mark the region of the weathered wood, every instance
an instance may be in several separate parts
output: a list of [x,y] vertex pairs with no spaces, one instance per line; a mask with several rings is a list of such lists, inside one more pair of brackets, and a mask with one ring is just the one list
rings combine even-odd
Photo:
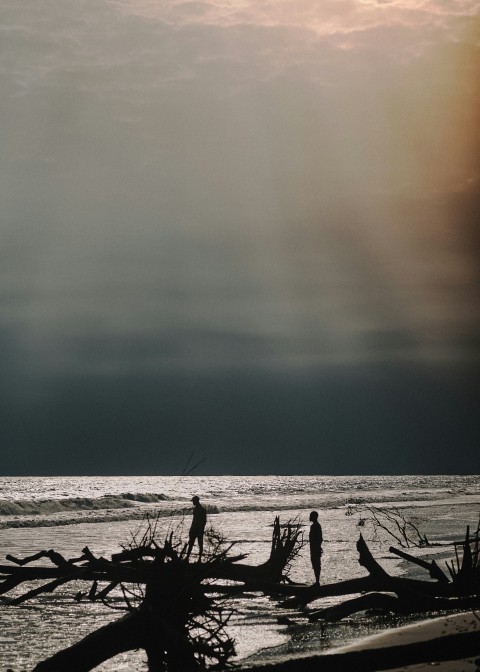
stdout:
[[[93,633],[82,641],[38,665],[34,672],[85,672],[118,653],[135,648],[146,650],[151,672],[166,669],[178,672],[193,672],[197,667],[191,641],[187,637],[187,624],[196,614],[204,612],[211,600],[205,593],[259,592],[277,597],[290,596],[283,606],[303,605],[323,597],[365,593],[336,606],[310,612],[310,620],[336,620],[365,609],[381,609],[398,613],[408,613],[442,609],[475,608],[480,605],[480,596],[474,594],[457,598],[449,581],[422,581],[390,576],[373,556],[361,534],[357,543],[360,564],[369,572],[367,576],[331,584],[308,586],[282,583],[284,569],[298,548],[299,526],[288,526],[282,530],[277,517],[274,524],[270,557],[260,565],[241,564],[245,556],[227,557],[227,550],[219,551],[214,559],[201,563],[189,563],[168,539],[162,548],[153,543],[113,555],[111,560],[96,557],[86,546],[80,559],[66,560],[49,550],[22,560],[11,558],[15,565],[0,565],[0,573],[4,579],[0,586],[0,592],[5,592],[25,581],[40,580],[49,582],[26,593],[15,600],[17,604],[77,578],[94,582],[89,594],[90,599],[104,599],[118,584],[143,584],[147,587],[142,605],[127,616]],[[22,566],[42,557],[49,557],[56,567]],[[205,579],[235,581],[237,585],[229,586],[202,583]],[[464,556],[465,575],[470,575],[473,564]],[[98,591],[99,581],[108,582],[104,590]],[[195,654],[202,656],[200,641]],[[127,609],[133,607],[125,597]],[[322,656],[322,672],[326,670]],[[471,547],[467,532],[466,544]],[[352,669],[361,669],[352,663]]]
[[429,571],[431,578],[443,583],[449,583],[449,579],[434,560],[430,562],[425,561],[393,547],[391,546],[388,551]]
[[92,598],[94,600],[104,600],[110,592],[116,588],[119,585],[118,582],[111,582],[103,589],[102,590],[95,593]]
[[60,566],[66,564],[67,560],[59,553],[51,549],[47,551],[45,550],[39,552],[31,556],[19,559],[11,555],[10,554],[6,555],[6,559],[20,566],[27,564],[42,558],[49,558],[54,565]]
[[60,576],[64,576],[77,572],[79,567],[67,563],[67,564],[60,567],[32,567],[34,566],[27,567],[7,565],[0,565],[0,575],[11,576],[19,579],[22,581],[26,581],[38,579],[45,579],[56,578]]
[[388,574],[374,558],[363,537],[360,533],[356,546],[359,553],[359,557],[358,561],[361,566],[365,567],[369,574],[380,580],[389,578]]
[[221,565],[209,571],[209,578],[237,581],[250,584],[270,581],[273,582],[276,576],[276,571],[274,571],[269,563],[264,563],[260,565],[251,565],[238,563],[236,564]]
[[[143,538],[149,543],[113,555],[111,559],[95,556],[86,546],[79,558],[67,560],[54,551],[42,551],[26,558],[7,557],[13,564],[0,566],[0,591],[7,592],[24,582],[39,581],[43,584],[11,600],[11,604],[19,604],[76,579],[92,582],[89,592],[78,592],[75,599],[105,600],[113,589],[120,586],[124,596],[124,609],[130,610],[128,615],[92,633],[76,644],[56,654],[36,667],[34,672],[86,672],[121,652],[141,648],[146,650],[150,671],[191,672],[198,669],[198,659],[213,660],[222,665],[234,654],[233,642],[224,630],[226,621],[222,611],[206,593],[205,579],[232,579],[246,585],[274,584],[282,579],[285,568],[295,553],[299,535],[299,525],[288,525],[283,531],[277,518],[274,525],[271,553],[267,561],[257,566],[241,564],[246,555],[226,556],[232,547],[219,543],[214,549],[212,557],[201,563],[189,563],[179,545],[173,546],[173,534],[159,547],[152,534]],[[145,594],[140,607],[135,609],[128,598],[125,584],[144,584]],[[33,561],[48,558],[55,566],[32,566]],[[205,630],[206,636],[198,637],[198,627]],[[99,582],[107,582],[103,590],[98,590]],[[200,613],[203,620],[198,624],[195,620]],[[213,626],[204,625],[209,617]],[[207,589],[215,588],[210,581]]]
[[372,609],[399,614],[404,614],[411,613],[411,605],[398,597],[390,594],[382,593],[368,593],[359,597],[344,601],[337,605],[309,612],[309,621],[314,622],[321,620],[332,622],[336,622],[355,613]]
[[300,586],[280,586],[277,591],[292,596],[282,604],[289,609],[299,605],[305,605],[313,601],[326,597],[332,597],[365,592],[390,592],[403,595],[414,594],[447,597],[454,595],[451,583],[426,581],[390,576],[374,558],[361,533],[356,547],[359,552],[359,563],[369,572],[368,576],[360,577],[355,579],[317,586],[304,587]]
[[[58,587],[72,580],[70,576],[65,576],[67,577],[62,577],[33,589],[22,595],[9,601],[9,604],[14,605],[18,605],[23,603],[41,594],[49,592],[53,592]],[[81,575],[77,575],[79,576],[75,578],[81,578]]]
[[2,595],[12,590],[23,581],[22,579],[11,577],[9,577],[0,583],[0,595]]
[[149,580],[154,570],[151,564],[140,567],[118,564],[105,565],[101,568],[96,565],[92,568],[89,564],[73,565],[68,563],[59,567],[32,567],[0,566],[0,572],[1,578],[9,577],[16,580],[18,584],[24,582],[38,580],[53,580],[69,576],[69,580],[75,580],[80,570],[82,580],[89,581],[100,581],[132,583],[145,583]]
[[34,668],[34,672],[84,672],[88,672],[107,660],[123,652],[140,648],[144,642],[142,633],[146,630],[146,622],[144,614],[135,612],[98,629],[75,644],[55,654],[49,658],[41,662]]
[[[316,587],[293,585],[279,585],[275,587],[275,594],[288,596],[281,606],[290,609],[300,605],[304,606],[316,600],[327,597],[334,597],[373,591],[380,591],[404,593],[412,591],[427,595],[448,597],[453,595],[452,584],[441,584],[425,581],[389,576],[389,581],[370,576],[365,576],[354,579],[328,584],[322,584]],[[262,588],[266,594],[271,594],[268,590],[268,584]]]
[[[196,563],[191,565],[191,571],[198,579],[207,578],[232,580],[243,584],[243,590],[252,591],[260,591],[270,595],[281,595],[290,596],[299,604],[307,604],[312,601],[324,597],[346,595],[359,592],[388,590],[395,592],[415,591],[421,593],[448,597],[451,593],[451,583],[441,586],[437,583],[407,579],[402,577],[390,577],[373,557],[361,534],[357,545],[360,556],[360,563],[370,571],[368,576],[341,582],[310,587],[296,584],[282,584],[278,582],[279,564],[272,564],[271,559],[259,565],[254,566],[237,562],[245,556],[237,556],[221,562],[208,564]],[[67,576],[73,579],[81,570],[83,580],[98,581],[106,581],[110,584],[117,583],[147,583],[153,579],[156,572],[154,560],[143,558],[141,562],[112,562],[103,558],[97,558],[85,547],[83,557],[88,557],[88,561],[74,566],[68,562],[56,567],[36,567],[0,566],[0,573],[8,577],[8,583],[3,592],[7,592],[11,580],[17,585],[22,581],[37,580],[55,580]],[[292,607],[291,600],[285,606]],[[211,592],[215,590],[210,586],[208,590]],[[219,592],[223,592],[220,585]]]
[[[453,585],[445,580],[437,583],[416,581],[390,576],[373,557],[361,534],[357,546],[360,555],[359,561],[369,572],[369,582],[365,581],[365,591],[375,591],[329,608],[312,611],[308,617],[312,621],[321,619],[328,620],[337,620],[361,611],[379,608],[396,613],[419,613],[432,611],[477,608],[480,603],[480,595],[474,594],[461,597],[457,596]],[[469,543],[467,527],[467,538],[465,544]],[[397,553],[402,556],[408,554]]]
[[387,612],[399,614],[418,614],[432,612],[477,609],[480,605],[480,596],[456,598],[439,598],[417,594],[408,594],[392,595],[388,593],[368,593],[327,608],[311,611],[308,618],[311,622],[322,620],[333,622],[360,612],[372,609],[379,609]]

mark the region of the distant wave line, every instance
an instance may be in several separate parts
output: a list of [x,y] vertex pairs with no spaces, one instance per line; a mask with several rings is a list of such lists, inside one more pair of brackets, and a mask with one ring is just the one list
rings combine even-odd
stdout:
[[[148,514],[157,516],[161,518],[180,517],[191,514],[191,507],[178,506],[178,501],[174,502],[164,495],[150,493],[137,495],[125,493],[113,497],[107,496],[93,499],[87,498],[72,498],[60,500],[30,500],[31,513],[26,505],[26,501],[8,501],[8,506],[1,510],[7,500],[0,500],[0,510],[4,518],[0,523],[0,529],[36,527],[56,527],[76,524],[117,522],[144,519]],[[219,501],[218,505],[205,503],[208,514],[215,514],[258,511],[270,511],[274,513],[284,511],[301,511],[315,508],[319,510],[343,510],[347,512],[352,506],[357,514],[362,515],[362,507],[377,506],[400,509],[447,505],[452,503],[451,498],[445,499],[441,495],[436,498],[420,496],[414,499],[400,496],[393,498],[384,499],[380,497],[356,498],[355,504],[347,499],[343,502],[336,501],[320,502],[312,496],[299,500],[293,497],[290,501],[282,497],[275,502],[251,502]],[[169,501],[168,506],[159,507],[153,505]],[[472,495],[462,495],[459,500],[471,499]],[[476,503],[480,503],[480,494],[474,497]]]
[[135,507],[139,504],[152,504],[170,500],[166,495],[153,493],[121,493],[117,495],[104,495],[97,498],[79,497],[33,500],[0,500],[0,516],[52,514],[70,511],[79,511],[113,509],[121,509]]
[[[404,506],[416,502],[433,502],[443,499],[470,497],[479,493],[468,492],[458,493],[439,491],[431,491],[394,493],[390,492],[368,493],[361,495],[344,497],[343,493],[331,493],[331,497],[325,498],[323,493],[316,494],[312,493],[296,494],[286,498],[281,492],[277,497],[261,498],[248,497],[235,499],[219,497],[215,503],[208,502],[216,497],[208,497],[205,503],[212,513],[233,511],[272,510],[284,510],[309,507],[325,509],[352,508],[374,505]],[[84,497],[14,500],[16,499],[0,500],[0,516],[28,516],[49,515],[67,513],[124,509],[139,509],[142,515],[151,505],[169,503],[168,508],[163,512],[165,515],[180,514],[190,509],[191,505],[183,506],[177,498],[173,498],[161,493],[128,493],[106,494],[96,498]]]

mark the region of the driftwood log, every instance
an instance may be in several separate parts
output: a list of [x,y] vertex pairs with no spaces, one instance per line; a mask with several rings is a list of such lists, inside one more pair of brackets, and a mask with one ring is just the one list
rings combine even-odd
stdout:
[[[446,564],[452,578],[451,582],[435,563],[421,560],[390,547],[391,552],[426,569],[435,581],[414,581],[400,577],[391,577],[375,560],[361,534],[357,546],[360,564],[370,573],[366,577],[315,588],[304,588],[293,586],[284,586],[279,589],[296,595],[289,603],[295,600],[303,603],[326,596],[343,595],[365,591],[365,593],[330,608],[310,611],[310,621],[320,620],[335,621],[357,612],[372,609],[397,613],[415,613],[426,611],[473,609],[480,606],[479,573],[479,527],[471,539],[468,526],[464,540],[455,544],[456,563]],[[360,672],[373,672],[424,663],[437,664],[444,661],[452,661],[478,657],[480,653],[480,630],[454,634],[414,643],[302,657],[274,664],[244,667],[241,672],[333,672],[350,669]]]
[[[173,534],[160,546],[155,539],[155,526],[151,527],[140,543],[115,554],[110,559],[96,557],[86,546],[78,558],[67,559],[54,550],[43,551],[25,558],[6,557],[12,564],[0,566],[0,596],[10,593],[26,582],[36,582],[27,591],[8,600],[10,605],[19,605],[72,581],[92,582],[89,591],[77,593],[77,599],[100,600],[106,604],[114,590],[123,590],[125,616],[98,629],[74,645],[59,652],[36,666],[34,672],[86,672],[119,653],[135,649],[144,649],[147,655],[149,671],[191,672],[204,668],[207,661],[223,666],[234,654],[234,646],[225,629],[232,611],[225,609],[219,596],[244,590],[259,590],[262,584],[271,586],[286,579],[285,571],[301,546],[300,525],[289,524],[282,529],[277,517],[273,527],[270,557],[258,566],[240,564],[246,555],[229,556],[230,547],[217,538],[213,550],[205,554],[205,562],[189,563],[186,557],[186,545],[173,540]],[[133,606],[129,586],[136,586],[142,597],[139,606]],[[36,566],[31,563],[48,558],[52,566]],[[241,585],[225,585],[223,580],[240,581]]]
[[[33,672],[85,672],[123,651],[143,648],[147,655],[149,672],[168,671],[187,672],[202,669],[210,662],[223,666],[234,654],[233,643],[224,629],[231,614],[222,607],[221,597],[254,591],[284,599],[283,605],[290,608],[327,597],[354,595],[351,599],[327,608],[310,611],[309,620],[335,621],[358,612],[372,609],[404,614],[475,608],[480,607],[479,527],[471,539],[468,527],[464,541],[455,545],[455,560],[446,564],[450,578],[433,562],[424,561],[391,547],[391,552],[426,569],[431,580],[419,580],[390,576],[375,559],[362,536],[358,540],[359,563],[368,571],[365,577],[311,587],[289,583],[285,570],[302,546],[299,525],[288,525],[282,530],[278,517],[274,523],[270,556],[264,563],[255,566],[242,563],[245,555],[229,556],[230,547],[219,542],[203,563],[189,563],[185,557],[186,546],[173,542],[172,535],[159,546],[152,531],[140,543],[113,555],[110,559],[95,557],[86,546],[78,558],[67,559],[55,551],[42,551],[26,558],[7,557],[11,564],[0,566],[0,596],[16,591],[8,601],[12,605],[17,605],[73,581],[91,582],[90,590],[76,594],[78,599],[100,600],[107,604],[113,591],[123,590],[126,612],[123,617],[97,630],[72,646],[39,663]],[[401,651],[383,649],[342,654],[342,659],[335,662],[335,655],[325,655],[269,666],[250,668],[252,672],[267,670],[276,671],[347,669],[367,670],[390,669],[392,659],[396,666],[431,660],[432,643],[400,647]],[[465,657],[470,650],[479,655],[479,632],[445,638],[434,646],[436,661]],[[129,597],[128,585],[141,586],[142,600],[135,606]],[[25,592],[18,595],[18,588],[27,581],[36,583]],[[52,563],[49,567],[31,564],[46,559]],[[201,630],[203,635],[191,636],[192,629]]]
[[456,550],[456,562],[446,563],[451,576],[451,581],[435,562],[427,562],[391,547],[390,552],[426,569],[434,580],[424,580],[390,576],[374,558],[361,533],[357,545],[359,555],[359,564],[367,570],[368,574],[362,577],[318,586],[307,586],[295,584],[262,585],[264,593],[287,598],[281,603],[285,608],[293,609],[327,597],[338,597],[356,594],[360,596],[326,609],[318,609],[310,612],[309,619],[313,621],[321,619],[335,621],[360,611],[381,609],[392,613],[407,614],[431,611],[463,609],[472,609],[480,607],[480,576],[479,529],[471,538],[468,527],[464,542],[456,542],[456,548],[461,548],[461,554]]
[[396,554],[423,567],[437,578],[433,581],[424,581],[390,576],[374,558],[362,536],[358,539],[359,562],[368,572],[368,576],[331,585],[324,585],[310,590],[303,598],[297,594],[295,599],[307,601],[321,597],[352,593],[366,593],[328,608],[311,611],[309,615],[309,621],[319,620],[336,621],[361,611],[380,609],[387,612],[403,614],[456,610],[468,610],[480,607],[479,573],[480,575],[478,528],[475,536],[471,540],[468,526],[465,539],[462,544],[463,550],[462,562],[457,555],[457,568],[452,574],[453,579],[450,583],[446,576],[435,563],[426,563],[393,548],[389,549]]

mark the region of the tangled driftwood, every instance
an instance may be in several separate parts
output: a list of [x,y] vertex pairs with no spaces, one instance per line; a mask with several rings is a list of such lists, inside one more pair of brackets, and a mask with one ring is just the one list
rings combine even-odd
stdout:
[[[209,663],[224,665],[234,654],[234,644],[225,629],[232,612],[225,607],[220,596],[248,589],[260,590],[263,584],[271,585],[283,580],[285,568],[298,551],[301,541],[300,525],[289,524],[282,529],[277,517],[273,529],[270,557],[257,567],[240,563],[245,555],[229,556],[230,546],[219,537],[213,537],[213,545],[204,562],[190,563],[186,558],[186,546],[179,541],[174,542],[173,533],[160,545],[156,540],[156,524],[151,524],[143,538],[109,559],[96,557],[86,546],[79,557],[67,559],[54,550],[43,551],[25,558],[6,557],[12,564],[0,566],[0,594],[6,595],[26,582],[41,583],[8,601],[12,605],[18,605],[72,581],[83,581],[92,583],[88,591],[77,593],[76,600],[87,599],[107,603],[115,589],[122,591],[124,616],[95,631],[80,641],[37,665],[34,672],[83,672],[120,653],[135,649],[145,649],[150,672],[161,670],[184,672],[202,669]],[[39,566],[32,563],[48,558],[52,566]],[[139,604],[135,605],[132,599],[132,586],[136,587]],[[235,585],[225,585],[224,580],[239,582]]]
[[[337,621],[358,612],[371,609],[404,614],[461,610],[472,610],[480,606],[480,583],[479,526],[471,537],[468,526],[464,541],[454,543],[455,559],[446,563],[450,577],[449,579],[435,562],[428,562],[391,547],[391,552],[426,569],[433,580],[416,580],[390,576],[373,557],[361,534],[357,543],[359,562],[368,572],[367,576],[351,580],[316,587],[278,586],[276,591],[292,595],[284,604],[290,607],[300,604],[304,605],[323,597],[363,593],[332,607],[309,611],[309,621]],[[244,672],[332,672],[350,669],[360,672],[372,672],[422,663],[436,663],[478,657],[480,653],[480,632],[478,628],[468,632],[462,632],[399,646],[395,645],[361,650],[301,657],[271,665],[261,665],[244,668]],[[480,620],[475,611],[470,618]]]
[[[372,609],[403,614],[473,609],[480,606],[479,526],[471,537],[468,527],[464,540],[455,544],[455,559],[446,563],[448,575],[434,562],[428,562],[391,546],[391,552],[427,570],[431,578],[421,580],[390,576],[374,558],[361,534],[357,543],[360,563],[368,573],[364,577],[311,587],[289,582],[285,570],[302,547],[300,525],[287,524],[282,530],[278,517],[274,523],[270,556],[265,562],[255,566],[243,563],[244,555],[230,556],[231,547],[220,536],[211,535],[210,548],[203,563],[189,563],[185,557],[186,546],[174,541],[172,533],[161,545],[156,540],[156,525],[150,525],[143,537],[109,559],[96,557],[86,546],[79,557],[67,559],[53,550],[40,552],[26,558],[7,557],[11,564],[0,566],[0,595],[15,594],[24,583],[36,582],[28,590],[9,599],[10,605],[18,605],[75,580],[90,582],[90,590],[77,593],[76,598],[108,603],[112,594],[121,590],[125,615],[92,633],[77,643],[37,665],[34,672],[85,672],[119,653],[140,648],[146,651],[149,671],[168,670],[187,672],[203,669],[210,664],[225,665],[234,654],[234,644],[226,630],[232,611],[226,608],[221,597],[254,591],[275,596],[290,608],[329,596],[354,596],[331,607],[309,611],[309,621],[337,621],[358,612]],[[432,648],[421,644],[408,648],[402,647],[402,655],[382,652],[357,652],[349,654],[348,665],[359,670],[389,669],[392,656],[395,664],[447,659],[455,651],[478,650],[480,634],[468,633],[438,643],[432,658]],[[312,660],[292,661],[272,667],[258,667],[251,670],[320,670]],[[321,670],[336,669],[333,655],[322,657]],[[33,564],[39,560],[50,560],[50,566]],[[132,586],[136,587],[136,604],[133,598]]]
[[282,594],[287,598],[282,604],[288,608],[294,608],[299,605],[303,606],[322,598],[357,594],[361,595],[332,607],[311,611],[308,618],[312,621],[321,619],[331,621],[339,620],[354,613],[371,609],[381,609],[388,612],[406,614],[445,610],[468,609],[480,607],[480,582],[479,527],[471,537],[468,526],[465,539],[455,544],[456,560],[446,564],[449,570],[450,579],[435,562],[426,562],[390,546],[391,552],[426,569],[433,580],[420,580],[394,576],[390,576],[375,559],[361,533],[357,545],[359,555],[359,564],[367,570],[368,574],[362,577],[318,586],[280,585],[271,588],[277,594]]

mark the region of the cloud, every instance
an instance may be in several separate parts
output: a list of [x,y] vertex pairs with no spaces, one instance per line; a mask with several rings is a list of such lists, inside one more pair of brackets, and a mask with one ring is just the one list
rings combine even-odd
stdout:
[[[473,39],[472,3],[445,4],[420,2],[364,3],[357,2],[193,3],[130,2],[42,4],[7,1],[2,5],[2,26],[7,48],[0,64],[3,92],[1,120],[5,133],[0,169],[2,205],[2,322],[17,333],[31,367],[113,367],[106,343],[129,368],[186,363],[229,366],[232,362],[268,362],[270,366],[369,360],[373,357],[458,358],[478,315],[471,299],[476,267],[467,248],[449,244],[462,209],[441,211],[448,194],[478,175],[472,143],[478,129],[473,81],[477,81],[479,58]],[[473,317],[458,319],[458,305],[465,303]],[[127,355],[137,338],[139,356]]]
[[[479,275],[478,50],[475,2],[406,1],[160,2],[151,0],[65,1],[4,0],[0,8],[2,51],[0,62],[2,152],[0,158],[0,332],[2,431],[11,471],[47,470],[134,470],[131,446],[145,448],[140,471],[179,471],[173,460],[158,458],[158,445],[188,452],[197,441],[214,456],[210,471],[239,471],[247,448],[251,470],[318,471],[318,444],[327,445],[323,459],[326,470],[376,471],[388,446],[385,470],[429,470],[431,454],[420,457],[425,442],[442,448],[446,457],[457,443],[470,465],[478,431],[474,374],[478,365]],[[82,456],[82,466],[71,460],[66,445]],[[99,447],[105,447],[105,461],[98,467]]]
[[309,0],[294,3],[290,0],[272,1],[258,3],[251,1],[239,2],[185,2],[178,0],[159,4],[153,0],[108,0],[126,15],[133,15],[155,20],[171,22],[177,25],[184,23],[203,23],[212,25],[227,26],[247,24],[272,26],[305,27],[317,30],[321,33],[330,32],[333,26],[338,30],[347,30],[354,25],[358,27],[374,23],[385,25],[402,17],[424,22],[427,15],[434,16],[469,17],[478,15],[478,7],[475,0],[466,0],[454,3],[438,0],[393,0],[389,2],[379,2],[375,0],[330,0],[320,3]]

